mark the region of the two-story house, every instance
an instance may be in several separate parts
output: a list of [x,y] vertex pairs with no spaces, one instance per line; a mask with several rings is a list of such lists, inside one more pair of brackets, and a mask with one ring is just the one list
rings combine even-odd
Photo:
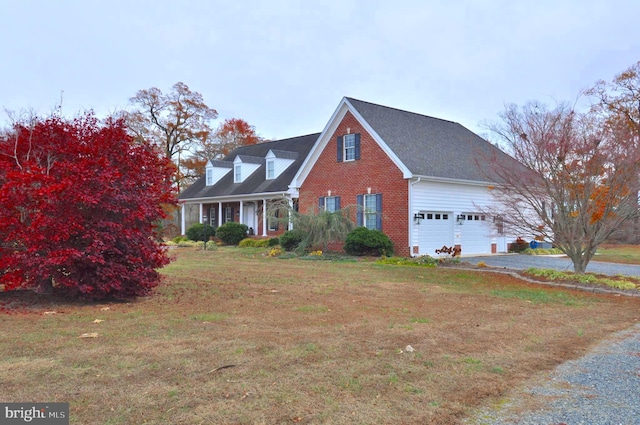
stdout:
[[354,218],[358,225],[381,230],[392,239],[397,255],[434,255],[436,249],[446,246],[459,246],[463,255],[502,252],[507,250],[507,239],[497,217],[491,217],[480,211],[492,202],[491,189],[495,184],[488,161],[498,161],[504,166],[518,170],[521,165],[493,145],[457,123],[349,98],[343,98],[321,133],[238,148],[222,161],[211,161],[204,176],[180,195],[182,205],[197,204],[201,222],[205,219],[216,226],[231,220],[245,223],[259,235],[265,236],[282,232],[269,220],[267,209],[268,201],[285,196],[302,212],[322,208],[332,211],[350,205],[357,206]]

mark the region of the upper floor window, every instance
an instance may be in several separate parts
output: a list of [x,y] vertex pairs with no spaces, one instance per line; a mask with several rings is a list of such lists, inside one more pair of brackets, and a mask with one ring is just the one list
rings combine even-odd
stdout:
[[360,160],[360,134],[358,133],[356,134],[349,134],[342,136],[338,137],[337,142],[337,162]]
[[266,178],[269,179],[274,179],[275,177],[275,164],[274,160],[267,160],[266,165],[266,171],[267,173]]
[[241,171],[242,169],[241,165],[235,165],[234,168],[234,183],[238,183],[242,182],[242,175]]
[[213,185],[213,169],[211,168],[207,168],[206,171],[206,185],[209,186]]
[[344,146],[344,161],[350,161],[355,160],[355,134],[348,134],[350,135],[345,135],[343,140]]

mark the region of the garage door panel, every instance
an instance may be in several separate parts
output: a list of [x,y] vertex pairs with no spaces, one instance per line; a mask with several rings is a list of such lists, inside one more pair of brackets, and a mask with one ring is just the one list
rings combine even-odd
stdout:
[[487,221],[485,215],[477,213],[465,213],[465,219],[462,223],[462,227],[460,232],[461,236],[462,255],[475,254],[486,254],[491,252],[491,227]]
[[424,214],[425,217],[419,225],[419,251],[420,255],[425,255],[436,256],[435,250],[440,248],[444,245],[449,246],[453,245],[453,214],[450,212],[445,212],[425,211]]

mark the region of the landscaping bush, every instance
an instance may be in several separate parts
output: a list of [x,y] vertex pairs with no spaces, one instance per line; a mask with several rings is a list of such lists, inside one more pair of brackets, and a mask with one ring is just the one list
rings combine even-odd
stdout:
[[393,244],[387,235],[378,230],[371,230],[364,227],[358,227],[349,233],[346,239],[344,247],[345,252],[350,255],[360,255],[389,256],[393,254]]
[[288,251],[292,251],[296,249],[301,242],[305,235],[301,230],[293,229],[295,230],[287,230],[280,236],[279,241],[280,245],[284,250]]
[[254,245],[255,247],[259,247],[266,248],[272,246],[271,244],[270,246],[270,239],[256,239]]
[[177,244],[177,243],[189,240],[189,239],[187,236],[181,235],[173,238],[172,241],[173,242]]
[[257,242],[255,239],[249,238],[245,238],[239,242],[238,246],[243,248],[250,247],[255,247]]
[[204,241],[205,237],[205,228],[206,232],[207,238],[213,237],[215,234],[215,229],[208,224],[198,223],[192,225],[187,229],[186,234],[187,239],[193,241]]
[[406,266],[416,266],[435,267],[439,262],[439,260],[428,255],[424,255],[422,256],[405,258],[407,257],[388,257],[382,258],[376,261],[376,263],[381,264],[397,265]]
[[274,238],[270,238],[268,241],[268,245],[269,247],[273,247],[279,245],[280,243],[280,242],[279,238],[275,237]]
[[248,227],[244,224],[233,222],[228,222],[218,227],[216,231],[216,235],[224,244],[231,245],[238,245],[247,235]]

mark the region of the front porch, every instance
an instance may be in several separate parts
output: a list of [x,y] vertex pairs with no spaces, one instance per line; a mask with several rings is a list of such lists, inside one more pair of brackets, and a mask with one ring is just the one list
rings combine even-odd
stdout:
[[[278,201],[270,199],[257,199],[221,200],[208,199],[196,202],[190,201],[181,203],[181,234],[185,234],[188,227],[196,223],[207,223],[216,228],[228,222],[236,222],[244,224],[249,228],[249,234],[266,237],[280,234],[291,227],[291,223],[283,226],[275,217],[271,217],[268,208],[270,203]],[[189,207],[197,209],[197,214],[188,214],[187,210]],[[290,207],[295,203],[290,199]]]

